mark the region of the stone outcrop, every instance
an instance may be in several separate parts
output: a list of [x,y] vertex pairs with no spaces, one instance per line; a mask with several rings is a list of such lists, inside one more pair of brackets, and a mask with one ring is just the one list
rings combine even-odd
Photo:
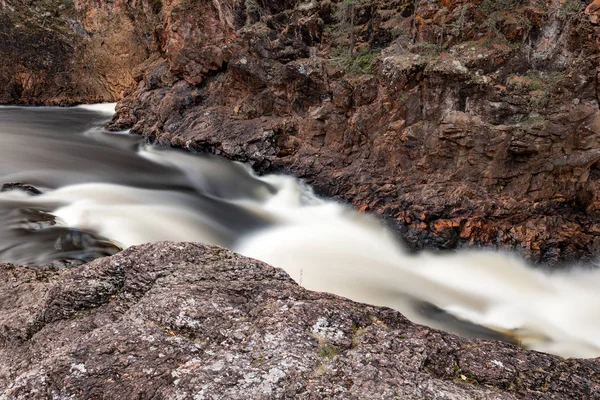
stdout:
[[0,104],[47,105],[66,105],[117,101],[122,98],[126,90],[134,85],[132,70],[158,48],[154,36],[154,16],[152,6],[143,2],[130,2],[124,1],[108,2],[45,0],[24,1],[20,0],[1,0],[0,6]]
[[71,269],[37,269],[8,265],[0,265],[0,399],[151,399],[286,399],[393,399],[591,399],[600,397],[600,361],[567,359],[524,350],[499,342],[463,339],[411,323],[395,311],[359,304],[328,294],[307,291],[296,285],[283,271],[217,247],[198,244],[157,243],[131,248],[122,253]]

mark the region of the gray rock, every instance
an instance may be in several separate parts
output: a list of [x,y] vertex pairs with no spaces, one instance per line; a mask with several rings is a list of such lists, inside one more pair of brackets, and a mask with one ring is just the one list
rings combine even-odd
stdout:
[[281,270],[217,247],[198,244],[155,243],[131,248],[121,253],[70,270],[40,269],[8,265],[0,265],[0,399],[278,399],[289,398],[312,399],[332,398],[347,399],[585,399],[600,398],[600,363],[596,360],[563,360],[558,357],[525,350],[500,342],[464,339],[411,323],[396,311],[360,304],[332,295],[307,291],[297,285]]

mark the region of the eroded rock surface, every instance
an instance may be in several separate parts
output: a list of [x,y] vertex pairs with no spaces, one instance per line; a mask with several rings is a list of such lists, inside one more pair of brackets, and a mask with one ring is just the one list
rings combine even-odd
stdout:
[[113,2],[45,0],[1,0],[0,6],[0,104],[45,105],[66,105],[117,101],[122,98],[126,90],[132,87],[135,82],[132,76],[133,68],[145,60],[151,52],[158,51],[154,34],[155,10],[146,2],[132,2],[120,0]]
[[295,284],[283,271],[217,247],[198,244],[159,243],[133,247],[117,255],[69,270],[37,269],[7,265],[0,266],[0,399],[90,399],[94,398],[123,399],[280,399],[284,398],[317,399],[329,398],[348,399],[591,399],[600,397],[600,363],[596,360],[564,360],[554,356],[522,350],[500,342],[464,339],[411,323],[395,311],[359,304],[336,296],[306,291]]
[[591,258],[600,250],[598,222],[600,159],[600,112],[597,99],[598,29],[594,6],[577,0],[429,1],[365,1],[256,2],[251,0],[185,3],[163,8],[165,51],[139,67],[137,88],[120,104],[114,128],[128,127],[158,143],[212,152],[252,163],[258,171],[285,171],[306,179],[322,194],[338,197],[362,209],[385,216],[414,247],[452,248],[463,245],[491,245],[516,249],[534,261],[549,262]]

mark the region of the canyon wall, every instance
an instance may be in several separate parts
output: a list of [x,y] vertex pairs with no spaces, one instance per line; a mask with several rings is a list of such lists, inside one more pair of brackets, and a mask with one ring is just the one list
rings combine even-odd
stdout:
[[[361,210],[380,214],[413,247],[453,248],[471,245],[485,245],[516,250],[533,261],[548,263],[590,259],[600,251],[599,195],[600,169],[600,114],[598,104],[599,5],[577,0],[376,0],[334,1],[206,0],[156,1],[78,1],[53,7],[55,14],[43,19],[51,10],[11,7],[32,17],[0,26],[0,53],[12,61],[0,67],[0,103],[51,104],[122,99],[112,129],[130,128],[155,143],[211,152],[252,164],[258,172],[289,172],[313,184],[318,193],[351,203]],[[0,17],[10,19],[10,4],[7,0]],[[34,43],[23,51],[15,43]],[[35,48],[44,39],[53,45]]]
[[151,53],[158,50],[154,36],[154,15],[151,5],[141,2],[107,2],[59,0],[3,0],[0,5],[0,104],[45,105],[66,105],[116,101],[122,98],[126,90],[135,84],[132,75],[133,68],[148,58]]
[[464,245],[490,245],[517,250],[532,260],[549,263],[590,257],[600,250],[598,215],[600,163],[600,116],[597,97],[598,37],[594,7],[578,1],[407,1],[358,1],[248,2],[183,2],[166,11],[164,51],[139,67],[137,88],[119,106],[114,128],[134,127],[132,131],[147,136],[152,142],[219,154],[250,163],[259,171],[292,173],[308,181],[320,193],[350,202],[362,210],[378,213],[398,229],[411,247],[453,248]]

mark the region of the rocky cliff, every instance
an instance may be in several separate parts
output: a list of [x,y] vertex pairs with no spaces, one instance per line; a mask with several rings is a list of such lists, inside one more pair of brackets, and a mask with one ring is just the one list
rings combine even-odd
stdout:
[[413,324],[393,310],[359,304],[331,295],[302,290],[284,272],[257,261],[242,257],[221,248],[196,244],[159,243],[131,248],[123,253],[68,270],[38,269],[7,265],[0,265],[0,399],[218,399],[394,399],[594,399],[600,397],[600,362],[596,360],[564,360],[554,356],[522,350],[499,342],[468,340]]
[[534,261],[549,263],[592,258],[600,250],[599,197],[600,123],[597,76],[600,4],[576,0],[350,0],[272,1],[268,0],[96,1],[3,0],[0,4],[0,54],[5,62],[0,67],[0,103],[61,104],[121,99],[113,129],[128,128],[157,143],[210,152],[252,163],[257,170],[290,172],[312,183],[320,193],[350,202],[362,210],[378,213],[397,229],[412,247],[454,248],[465,245],[491,245],[517,250]]
[[600,116],[597,98],[598,37],[594,7],[579,1],[527,1],[523,0],[481,1],[347,1],[265,2],[251,1],[176,2],[162,8],[163,36],[162,50],[136,69],[137,88],[121,102],[113,128],[129,127],[157,143],[207,151],[252,163],[257,170],[289,172],[307,180],[322,194],[342,198],[362,210],[376,212],[391,222],[413,247],[453,248],[463,245],[491,245],[516,249],[535,261],[550,262],[590,258],[600,250],[598,216]]
[[66,105],[115,101],[122,98],[126,90],[136,84],[131,75],[133,68],[145,60],[153,52],[158,50],[154,36],[154,14],[150,5],[142,4],[132,8],[122,1],[106,3],[90,1],[52,0],[1,0],[0,6],[0,104],[49,105]]

